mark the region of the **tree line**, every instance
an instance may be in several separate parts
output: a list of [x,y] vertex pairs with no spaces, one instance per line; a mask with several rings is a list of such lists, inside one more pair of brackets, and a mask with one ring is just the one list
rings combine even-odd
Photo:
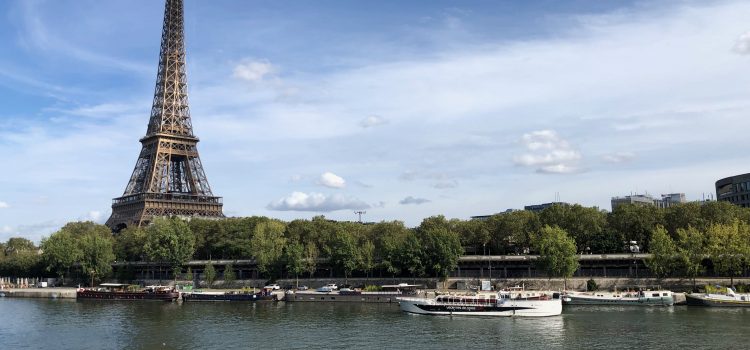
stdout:
[[[188,260],[212,260],[255,259],[260,274],[269,278],[281,277],[282,270],[293,276],[313,275],[322,259],[339,274],[348,277],[355,272],[369,276],[376,268],[393,276],[444,277],[457,268],[458,258],[465,254],[539,254],[538,266],[552,276],[570,276],[578,267],[576,253],[622,253],[626,241],[637,241],[644,251],[661,252],[649,264],[654,272],[661,275],[687,273],[687,268],[675,262],[679,253],[691,244],[680,237],[693,235],[701,237],[701,254],[718,254],[717,239],[708,239],[729,226],[741,231],[750,223],[750,210],[723,202],[683,203],[663,210],[653,206],[623,205],[610,212],[578,205],[554,205],[540,212],[516,211],[494,215],[485,220],[461,220],[435,216],[424,219],[417,227],[409,228],[399,221],[387,221],[371,224],[332,221],[320,216],[307,220],[282,221],[258,216],[217,220],[198,219],[160,218],[145,228],[127,228],[114,236],[106,226],[88,222],[71,222],[42,241],[39,247],[25,238],[12,238],[0,245],[0,275],[23,276],[56,275],[64,279],[75,268],[90,279],[100,279],[110,274],[113,261],[142,261],[159,262],[179,273]],[[672,256],[667,263],[660,263],[663,256]],[[737,269],[723,270],[718,270],[738,274]]]

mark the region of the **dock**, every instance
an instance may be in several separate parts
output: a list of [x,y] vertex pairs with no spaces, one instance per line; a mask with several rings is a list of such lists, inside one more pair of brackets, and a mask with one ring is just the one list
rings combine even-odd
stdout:
[[0,297],[19,298],[31,298],[54,299],[76,299],[76,288],[5,288],[0,290]]

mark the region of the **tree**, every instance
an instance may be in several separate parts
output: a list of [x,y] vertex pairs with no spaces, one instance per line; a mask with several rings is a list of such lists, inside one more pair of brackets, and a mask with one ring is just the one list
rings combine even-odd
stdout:
[[646,205],[624,204],[616,207],[608,216],[608,222],[611,229],[626,241],[637,241],[644,251],[648,251],[651,232],[659,225],[663,225],[663,216],[664,214],[662,210],[653,205]]
[[315,243],[311,242],[305,245],[304,256],[305,254],[305,260],[304,269],[309,275],[312,279],[312,277],[317,268],[317,260],[319,255],[319,251]]
[[110,273],[112,269],[112,264],[115,260],[115,256],[113,252],[113,246],[112,239],[108,237],[103,237],[95,231],[91,231],[82,235],[79,239],[80,248],[82,253],[80,263],[81,268],[84,274],[88,276],[92,282],[92,287],[95,280],[100,280]]
[[704,237],[703,233],[696,228],[690,226],[686,229],[679,228],[676,230],[677,236],[677,241],[678,265],[683,271],[686,277],[690,277],[693,282],[693,289],[695,289],[695,277],[703,272],[704,268],[702,262],[706,253],[705,250]]
[[687,229],[690,227],[701,228],[705,227],[704,220],[701,214],[701,204],[696,202],[690,202],[688,203],[681,203],[673,205],[665,209],[664,221],[665,227],[670,235],[675,238],[677,237],[677,229]]
[[375,268],[375,264],[374,257],[375,246],[373,242],[365,239],[359,244],[358,259],[357,264],[360,269],[365,272],[367,277],[369,277],[371,271]]
[[652,257],[646,260],[646,264],[653,273],[659,277],[665,277],[670,275],[674,269],[677,263],[677,249],[675,244],[664,227],[658,226],[654,231],[651,238],[650,251]]
[[262,222],[255,226],[252,240],[250,242],[250,249],[258,267],[259,272],[275,274],[276,271],[280,264],[283,253],[283,249],[286,243],[286,238],[284,237],[285,227],[284,223],[274,220]]
[[117,259],[121,261],[142,261],[146,255],[144,251],[144,244],[147,238],[146,231],[141,228],[135,227],[129,227],[122,230],[115,235],[114,250]]
[[170,218],[157,218],[146,228],[146,241],[144,247],[144,251],[151,261],[163,263],[168,263],[171,268],[175,270],[191,259],[195,250],[194,245],[195,239],[189,227],[183,220],[176,217]]
[[233,266],[232,264],[227,264],[225,267],[223,275],[224,285],[227,286],[234,282],[236,279],[236,277]]
[[546,226],[541,229],[536,245],[539,255],[537,262],[538,266],[547,273],[548,277],[563,277],[565,281],[572,276],[579,266],[578,258],[576,252],[576,246],[575,242],[562,228]]
[[297,288],[299,285],[298,280],[300,274],[304,273],[305,269],[305,256],[304,252],[305,248],[302,244],[296,241],[292,241],[291,243],[287,244],[284,250],[284,260],[286,263],[286,269],[295,276],[296,284]]
[[61,279],[63,284],[65,284],[65,275],[69,273],[71,267],[82,258],[83,252],[76,239],[69,233],[63,230],[54,233],[48,238],[42,240],[41,247],[43,251],[42,258],[46,266],[46,270],[57,274]]
[[730,276],[730,282],[733,286],[733,277],[742,273],[748,265],[748,258],[750,255],[750,231],[747,224],[735,220],[732,224],[714,224],[709,227],[706,233],[707,239],[707,246],[710,257],[714,267],[714,271],[725,276]]
[[493,215],[486,223],[490,236],[489,244],[492,251],[503,254],[512,253],[528,253],[531,246],[532,237],[536,234],[541,227],[539,216],[534,212],[525,210]]
[[186,280],[193,281],[194,279],[194,275],[191,267],[188,267],[185,278]]
[[27,252],[36,252],[37,248],[32,241],[22,237],[13,237],[8,239],[4,246],[4,255],[7,256],[13,256],[11,255]]
[[596,237],[601,235],[607,228],[606,214],[595,207],[584,207],[578,204],[570,205],[555,204],[541,211],[540,215],[541,225],[557,226],[565,230],[568,234],[576,243],[578,252],[584,252],[589,251]]
[[398,221],[386,222],[385,221],[375,224],[371,231],[375,237],[375,250],[381,261],[381,265],[386,271],[394,276],[400,274],[402,270],[401,257],[402,259],[402,251],[406,237],[410,231],[404,226],[403,222]]
[[426,257],[426,263],[429,270],[437,277],[444,279],[448,277],[451,271],[454,271],[457,267],[459,257],[464,253],[457,234],[444,228],[439,228],[433,227],[422,231],[420,236],[424,249]]
[[331,261],[333,265],[343,270],[344,272],[345,282],[357,266],[357,258],[358,248],[356,239],[351,234],[340,229],[336,229],[331,243]]
[[216,276],[216,271],[212,263],[208,262],[210,263],[205,266],[204,270],[203,275],[204,273],[204,278],[208,286],[208,288],[211,288],[215,280]]

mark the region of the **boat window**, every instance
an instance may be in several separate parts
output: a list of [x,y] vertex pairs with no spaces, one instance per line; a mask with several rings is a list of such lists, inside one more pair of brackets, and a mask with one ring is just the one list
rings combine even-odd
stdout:
[[660,296],[659,293],[653,293],[652,296],[655,297],[659,297]]
[[663,293],[663,296],[668,296],[668,293]]

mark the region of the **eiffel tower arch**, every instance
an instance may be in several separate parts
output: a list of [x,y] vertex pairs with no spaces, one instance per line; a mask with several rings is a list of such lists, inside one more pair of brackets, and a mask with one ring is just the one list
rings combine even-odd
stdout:
[[146,135],[140,139],[142,148],[130,179],[122,196],[113,199],[112,214],[105,224],[116,232],[126,227],[147,225],[154,217],[167,216],[176,216],[218,218],[224,217],[222,210],[222,198],[213,195],[204,171],[197,149],[198,138],[194,136],[188,102],[186,64],[185,59],[183,0],[166,0],[158,70],[152,107]]

